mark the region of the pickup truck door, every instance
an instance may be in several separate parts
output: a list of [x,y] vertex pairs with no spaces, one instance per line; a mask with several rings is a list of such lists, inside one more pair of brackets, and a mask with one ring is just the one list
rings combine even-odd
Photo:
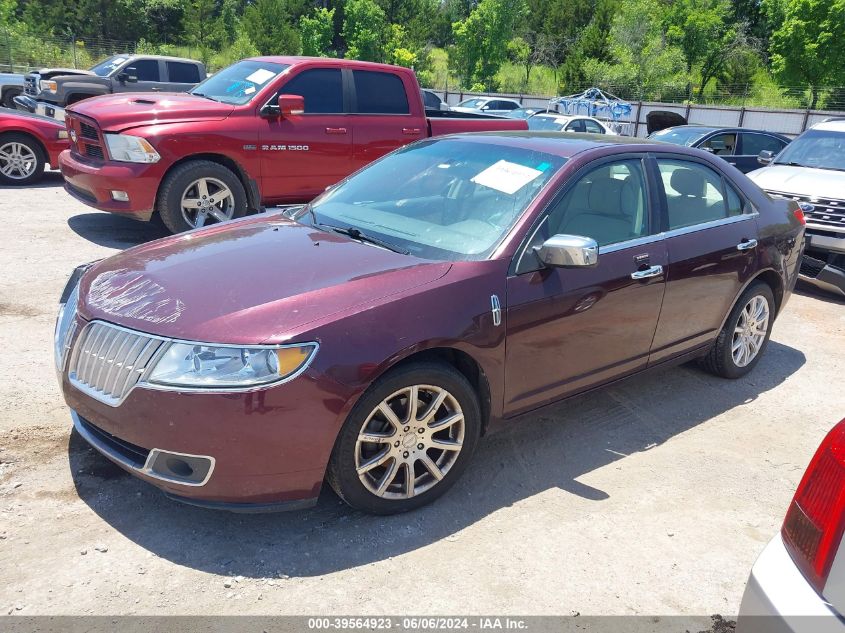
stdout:
[[285,117],[263,117],[260,124],[257,150],[261,157],[261,191],[264,202],[279,203],[308,201],[352,172],[352,132],[344,94],[341,68],[307,68],[291,77],[272,95],[275,102],[279,94],[293,94],[303,96],[305,103],[304,114]]
[[[156,59],[136,59],[129,62],[111,76],[112,89],[114,93],[127,92],[151,92],[165,90],[165,85],[162,79],[164,75],[162,69],[163,61]],[[137,78],[137,81],[120,80],[124,76]]]
[[[409,85],[410,77],[404,78],[399,73],[353,69],[345,71],[348,91],[352,96],[353,169],[359,168],[399,147],[428,136],[428,127],[417,85]],[[409,99],[409,95],[414,95],[415,99]]]

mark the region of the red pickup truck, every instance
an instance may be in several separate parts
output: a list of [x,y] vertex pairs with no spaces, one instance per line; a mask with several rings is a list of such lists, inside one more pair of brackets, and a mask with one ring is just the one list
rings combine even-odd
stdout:
[[416,75],[407,68],[349,60],[290,57],[261,57],[242,60],[208,78],[187,94],[124,94],[90,98],[68,108],[66,119],[72,146],[59,157],[68,193],[83,202],[99,209],[148,221],[156,211],[170,231],[178,232],[257,211],[268,205],[306,202],[366,164],[403,145],[428,137],[459,132],[518,130],[528,129],[525,120],[459,116],[425,111]]

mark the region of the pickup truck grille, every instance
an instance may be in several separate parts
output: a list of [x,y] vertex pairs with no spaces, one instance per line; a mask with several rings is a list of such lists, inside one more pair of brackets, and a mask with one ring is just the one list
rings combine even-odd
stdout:
[[812,211],[804,211],[807,223],[819,228],[837,229],[845,231],[845,200],[817,197],[767,190],[768,194],[773,197],[807,203],[814,207]]
[[24,90],[25,94],[32,96],[37,96],[39,93],[39,85],[40,75],[34,73],[26,75],[24,81]]
[[117,406],[140,380],[149,363],[166,341],[142,333],[128,330],[101,321],[94,321],[87,324],[73,344],[68,367],[68,377],[71,384],[92,397],[111,406]]
[[[104,161],[106,156],[104,140],[97,124],[93,119],[89,119],[75,113],[68,112],[65,119],[67,128],[71,134],[71,151],[75,156],[100,161]],[[73,140],[75,134],[77,140]]]

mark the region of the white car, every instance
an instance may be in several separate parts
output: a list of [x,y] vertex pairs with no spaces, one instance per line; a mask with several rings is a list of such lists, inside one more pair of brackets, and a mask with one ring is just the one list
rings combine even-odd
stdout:
[[481,114],[504,116],[516,109],[521,107],[520,103],[514,99],[495,97],[474,97],[463,101],[451,108],[454,111]]
[[828,433],[806,470],[788,510],[781,532],[766,547],[754,565],[743,596],[736,628],[737,633],[845,633],[845,575],[845,543],[842,538],[845,521],[845,419]]
[[771,152],[762,152],[758,160],[768,165],[747,175],[771,196],[796,200],[801,206],[806,218],[806,240],[805,253],[800,270],[800,278],[824,289],[845,296],[845,117],[833,119],[818,124],[806,131],[774,157]]
[[582,116],[563,115],[551,113],[541,113],[527,118],[529,130],[572,132],[600,134],[616,135],[616,132],[606,124],[592,117]]

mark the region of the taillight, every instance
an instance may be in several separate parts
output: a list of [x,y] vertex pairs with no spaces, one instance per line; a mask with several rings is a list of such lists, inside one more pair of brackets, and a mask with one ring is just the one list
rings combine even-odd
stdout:
[[800,208],[794,210],[794,214],[795,218],[799,221],[802,226],[806,225],[806,219],[803,210]]
[[782,529],[783,539],[794,560],[807,578],[821,594],[845,529],[845,419],[828,433],[812,459],[801,481],[787,513]]

